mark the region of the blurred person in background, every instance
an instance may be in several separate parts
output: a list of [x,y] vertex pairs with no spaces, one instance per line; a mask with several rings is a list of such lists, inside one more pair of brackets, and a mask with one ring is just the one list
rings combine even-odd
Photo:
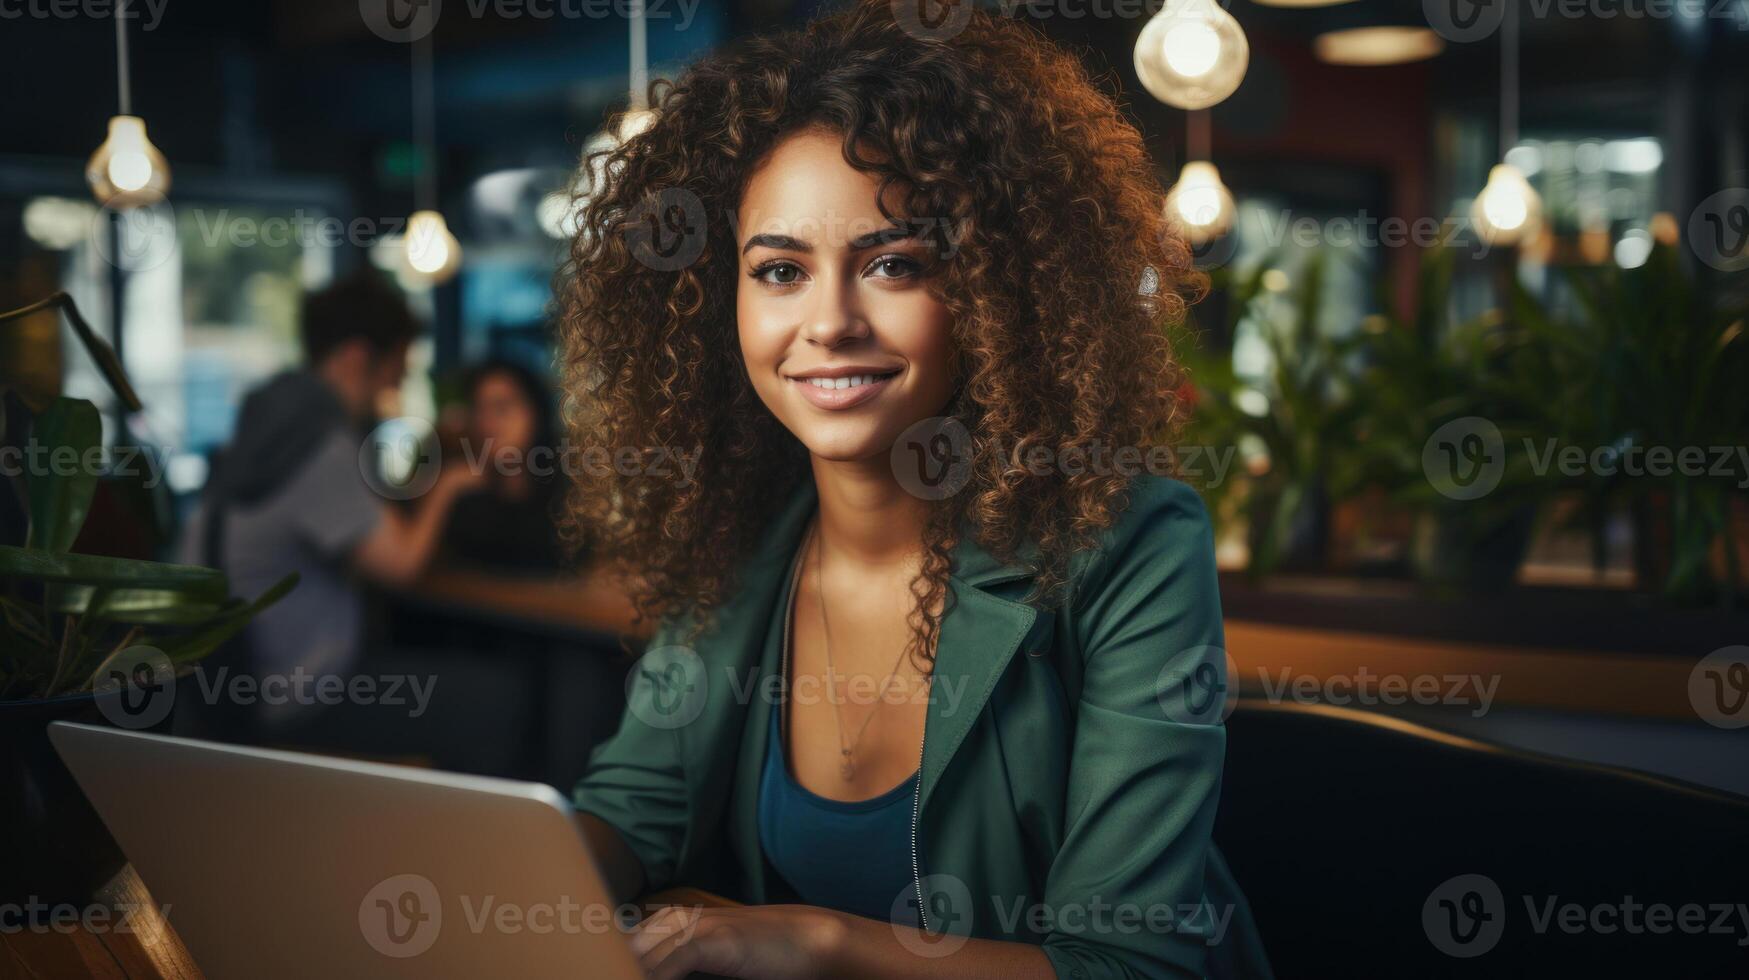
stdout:
[[[208,672],[225,667],[256,675],[346,675],[360,658],[364,614],[357,578],[388,585],[408,584],[422,572],[435,552],[451,505],[479,477],[461,466],[442,472],[431,489],[406,510],[392,505],[367,482],[366,470],[374,461],[360,453],[382,398],[398,388],[406,371],[408,347],[420,328],[399,292],[372,270],[365,270],[304,298],[300,328],[305,364],[268,381],[245,397],[231,442],[216,458],[203,499],[182,541],[182,561],[224,569],[236,593],[257,594],[292,571],[301,577],[295,590],[260,616]],[[270,705],[261,697],[250,705],[214,704],[213,717],[239,739],[288,724],[303,705]]]
[[564,565],[553,509],[565,482],[555,434],[556,416],[551,388],[535,371],[508,359],[493,359],[478,364],[467,372],[463,386],[467,415],[462,453],[470,468],[484,468],[484,482],[456,502],[443,539],[444,559],[466,565],[524,573],[557,573]]

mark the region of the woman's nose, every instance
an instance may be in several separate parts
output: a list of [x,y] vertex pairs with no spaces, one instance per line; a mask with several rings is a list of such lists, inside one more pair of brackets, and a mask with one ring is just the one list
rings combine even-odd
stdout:
[[804,338],[813,343],[829,348],[835,347],[847,341],[865,338],[870,334],[869,324],[858,300],[853,283],[827,279],[820,282],[818,287],[811,291],[813,302],[803,329]]

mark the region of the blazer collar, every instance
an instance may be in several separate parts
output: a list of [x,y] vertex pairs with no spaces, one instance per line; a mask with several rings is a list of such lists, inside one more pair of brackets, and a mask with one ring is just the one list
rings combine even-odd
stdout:
[[[919,821],[923,821],[931,795],[987,704],[998,681],[1017,651],[1046,642],[1053,616],[987,590],[1032,577],[1025,565],[1000,562],[981,547],[967,530],[955,546],[950,581],[954,602],[942,621],[935,663],[935,683],[927,713],[921,763]],[[748,654],[764,676],[782,669],[767,641],[770,630],[783,628],[771,618],[783,615],[782,601],[791,564],[816,506],[816,490],[811,480],[805,480],[769,527],[766,538],[745,567],[731,636],[722,637]],[[751,881],[754,902],[766,901],[764,862],[758,840],[757,819],[758,784],[768,746],[771,704],[756,697],[747,712],[735,767],[736,803],[730,814],[730,836]]]

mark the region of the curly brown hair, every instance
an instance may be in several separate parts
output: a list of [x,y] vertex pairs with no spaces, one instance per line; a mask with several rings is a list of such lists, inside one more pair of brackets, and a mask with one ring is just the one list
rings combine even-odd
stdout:
[[[912,653],[932,660],[956,544],[966,532],[1000,561],[1025,565],[1036,575],[1030,601],[1047,606],[1065,601],[1073,554],[1093,547],[1124,507],[1130,476],[1109,472],[1035,474],[1024,462],[1036,446],[1059,454],[1092,446],[1167,446],[1177,424],[1179,371],[1165,334],[1200,285],[1187,245],[1165,225],[1161,184],[1140,135],[1075,58],[1026,25],[978,12],[962,32],[945,40],[907,33],[887,0],[868,0],[791,33],[754,37],[695,63],[674,82],[652,85],[653,127],[585,161],[597,176],[557,286],[570,434],[577,446],[703,448],[692,484],[608,470],[578,478],[567,525],[636,584],[637,609],[653,618],[698,613],[693,633],[735,587],[735,573],[785,499],[809,476],[806,450],[759,401],[740,356],[735,313],[739,262],[733,218],[754,166],[788,134],[822,126],[841,136],[847,163],[902,191],[908,218],[957,232],[931,282],[951,313],[960,384],[946,411],[971,433],[970,479],[963,490],[931,506],[914,593]],[[673,203],[677,191],[703,213],[702,252],[683,268],[641,260],[631,222]]]

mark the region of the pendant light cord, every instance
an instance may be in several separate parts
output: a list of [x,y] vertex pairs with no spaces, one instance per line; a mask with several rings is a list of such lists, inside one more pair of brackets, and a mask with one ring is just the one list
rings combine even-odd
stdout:
[[1517,144],[1519,124],[1519,18],[1516,0],[1504,0],[1505,12],[1502,25],[1501,62],[1500,154],[1503,160],[1506,153]]
[[1208,110],[1190,110],[1186,112],[1187,134],[1187,160],[1207,161],[1211,159],[1212,153],[1211,145],[1212,141],[1211,122]]
[[119,115],[132,115],[128,40],[125,23],[126,0],[117,0],[115,22],[117,61]]
[[647,109],[649,80],[646,15],[644,0],[631,0],[628,20],[630,33],[629,43],[630,55],[629,81],[630,85],[630,110]]
[[428,31],[412,43],[414,139],[419,159],[418,175],[416,183],[416,207],[421,210],[434,210],[436,203],[436,158],[434,108],[434,59],[432,49],[432,33]]

